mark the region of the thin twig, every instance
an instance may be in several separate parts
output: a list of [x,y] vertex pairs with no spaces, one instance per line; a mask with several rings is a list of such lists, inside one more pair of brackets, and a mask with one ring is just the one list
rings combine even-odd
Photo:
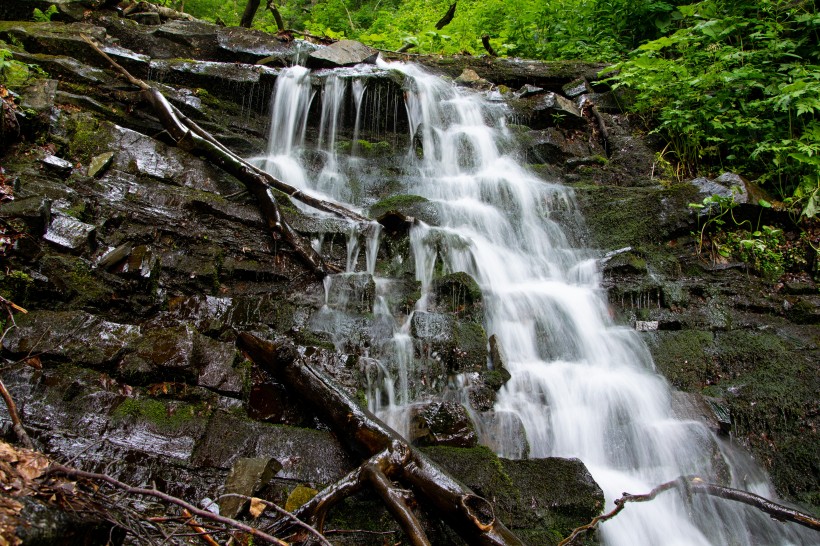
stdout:
[[239,521],[201,509],[181,499],[152,488],[151,489],[131,486],[108,475],[83,471],[57,464],[52,464],[48,471],[50,473],[57,473],[72,477],[100,481],[131,494],[154,497],[163,501],[180,507],[199,517],[220,523],[247,533],[263,541],[280,546],[288,546],[285,542],[275,537]]
[[0,381],[0,394],[3,398],[7,407],[12,423],[14,431],[19,441],[25,448],[34,449],[34,446],[30,438],[24,428],[18,413],[16,404],[1,379]]
[[596,517],[587,524],[577,528],[557,546],[568,546],[583,532],[593,529],[599,524],[613,518],[624,509],[626,502],[645,502],[653,499],[660,493],[679,487],[683,488],[690,493],[704,494],[743,503],[761,510],[775,519],[782,521],[790,521],[820,532],[820,519],[787,507],[750,492],[708,483],[696,476],[682,476],[674,480],[661,484],[647,493],[635,495],[624,493],[622,497],[614,501],[616,506],[612,511]]
[[320,543],[326,546],[332,546],[318,530],[303,521],[290,512],[272,502],[262,499],[239,494],[229,493],[220,496],[217,500],[218,503],[220,499],[230,497],[240,498],[246,500],[255,500],[262,503],[266,506],[272,508],[281,515],[289,519],[298,526],[304,529],[315,536],[316,536]]

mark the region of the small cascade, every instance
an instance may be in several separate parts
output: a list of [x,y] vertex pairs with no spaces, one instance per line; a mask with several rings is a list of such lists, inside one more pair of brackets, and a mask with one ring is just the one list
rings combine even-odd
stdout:
[[354,99],[355,111],[355,118],[353,136],[353,144],[351,150],[351,155],[355,156],[357,154],[362,110],[362,104],[364,95],[366,88],[364,81],[360,79],[355,79],[352,84],[352,90]]
[[[611,502],[625,491],[642,492],[682,475],[694,474],[713,480],[728,472],[731,485],[773,497],[765,477],[701,423],[675,417],[668,383],[655,373],[650,354],[634,330],[614,324],[608,313],[595,254],[573,244],[569,223],[583,227],[572,191],[560,184],[542,180],[523,167],[511,152],[504,105],[454,87],[412,65],[393,63],[380,68],[403,73],[409,144],[400,178],[406,193],[425,197],[436,209],[437,226],[415,220],[408,236],[419,289],[417,302],[400,312],[390,298],[396,280],[376,276],[380,231],[379,225],[347,232],[347,272],[325,278],[325,305],[312,317],[313,328],[330,333],[337,348],[366,347],[359,363],[367,382],[368,407],[401,433],[409,432],[409,407],[433,389],[419,364],[414,318],[431,315],[435,274],[465,272],[478,282],[483,297],[484,327],[505,350],[511,379],[503,386],[493,411],[473,414],[481,441],[504,457],[576,457],[582,459]],[[280,174],[289,161],[298,167],[304,187],[342,201],[354,194],[344,170],[348,158],[337,157],[337,136],[348,101],[355,106],[354,141],[364,129],[371,135],[390,128],[363,110],[391,111],[394,96],[375,85],[365,94],[365,85],[354,78],[348,98],[346,80],[332,73],[325,77],[316,150],[320,150],[324,163],[307,167],[301,152],[305,145],[306,117],[314,94],[305,68],[295,67],[283,71],[274,93],[271,144],[265,167]],[[648,503],[636,504],[601,527],[600,536],[605,545],[808,544],[799,529],[774,523],[756,511],[729,503],[670,492]],[[469,374],[453,375],[448,396],[461,401],[471,379]],[[358,262],[364,236],[365,272]],[[393,130],[400,116],[392,114]]]
[[346,187],[346,178],[339,165],[337,153],[337,137],[340,121],[345,103],[344,100],[347,88],[347,81],[331,73],[326,79],[322,92],[322,105],[318,146],[325,156],[325,164],[318,178],[317,189],[337,199],[349,201],[351,197]]

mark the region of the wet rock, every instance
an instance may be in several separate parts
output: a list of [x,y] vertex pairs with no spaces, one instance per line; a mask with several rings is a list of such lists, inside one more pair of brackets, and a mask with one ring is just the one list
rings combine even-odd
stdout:
[[288,393],[287,389],[281,384],[268,379],[254,384],[250,389],[247,405],[248,416],[255,420],[292,426],[307,426],[311,424],[310,420],[299,405],[298,400]]
[[354,465],[330,433],[321,431],[254,422],[219,410],[212,417],[203,441],[197,445],[192,461],[195,465],[229,469],[237,459],[245,457],[273,457],[283,465],[278,477],[311,484],[328,484],[337,480],[349,471]]
[[114,156],[114,152],[108,152],[94,156],[91,161],[88,168],[88,176],[95,177],[102,174],[112,164]]
[[397,195],[382,200],[372,205],[369,210],[370,217],[376,219],[385,229],[388,234],[406,234],[413,223],[417,219],[433,225],[438,223],[438,213],[435,205],[424,197],[413,195]]
[[375,283],[371,274],[364,273],[345,273],[326,277],[325,284],[327,296],[327,303],[331,308],[361,313],[368,313],[372,311],[375,297]]
[[[750,182],[741,176],[734,173],[727,172],[715,179],[701,178],[697,178],[690,181],[691,184],[696,187],[701,194],[705,196],[717,195],[726,198],[731,198],[736,204],[757,204],[762,199],[770,202],[774,199],[756,185]],[[715,205],[703,209],[707,214]]]
[[693,420],[701,422],[717,434],[728,434],[731,427],[730,422],[727,429],[715,413],[711,404],[702,396],[698,394],[672,391],[672,410],[678,419],[687,420]]
[[242,393],[248,379],[247,375],[249,371],[247,367],[239,368],[234,365],[239,355],[233,343],[222,343],[200,335],[196,347],[196,364],[200,371],[197,381],[198,385],[227,395],[238,396]]
[[480,90],[488,90],[494,87],[492,83],[482,78],[472,69],[466,68],[454,81],[458,84]]
[[424,312],[416,312],[413,317],[411,325],[411,332],[416,341],[416,348],[419,356],[442,362],[449,373],[484,370],[487,360],[487,339],[486,334],[482,326],[473,322],[456,320],[452,315]]
[[582,138],[567,138],[564,132],[557,128],[552,127],[542,130],[530,131],[524,135],[524,141],[526,153],[526,159],[529,163],[542,164],[553,164],[580,158],[588,157],[594,153],[603,154],[603,149],[591,146],[589,140]]
[[549,92],[544,94],[536,95],[510,101],[510,105],[521,117],[531,129],[539,130],[551,127],[581,128],[586,126],[587,122],[576,105],[570,100],[554,92]]
[[13,329],[4,340],[4,347],[15,354],[40,353],[46,356],[92,366],[101,366],[114,360],[126,347],[140,337],[140,328],[136,326],[111,322],[81,311],[60,311],[37,310],[17,318],[17,328]]
[[42,238],[47,241],[71,251],[78,252],[86,249],[90,243],[93,243],[93,237],[96,227],[92,225],[84,223],[68,215],[58,213],[53,216],[50,224]]
[[65,159],[49,154],[45,156],[41,159],[41,163],[49,170],[63,177],[70,175],[73,169],[73,164]]
[[363,63],[374,64],[379,55],[379,51],[352,40],[341,40],[330,45],[310,53],[308,57],[308,67],[314,68],[352,66]]
[[412,408],[409,440],[416,445],[423,446],[429,446],[474,447],[477,443],[475,428],[463,405],[452,402],[433,402],[428,404],[416,405]]
[[514,95],[519,98],[524,98],[544,92],[543,88],[535,86],[528,84],[524,84]]
[[227,61],[255,63],[265,58],[265,65],[280,66],[285,67],[293,64],[301,48],[308,50],[312,49],[313,45],[298,40],[282,41],[270,33],[258,30],[239,27],[219,27],[217,31],[217,40],[219,49]]
[[[224,490],[226,494],[234,494],[252,497],[268,484],[275,474],[282,469],[282,464],[272,458],[241,458],[236,460],[226,480]],[[236,497],[227,497],[220,503],[220,514],[230,518],[236,518],[242,511],[244,506],[249,501]]]
[[57,80],[47,79],[41,79],[36,81],[21,92],[22,100],[20,106],[24,109],[30,109],[38,113],[49,113],[54,104],[58,84]]
[[603,249],[616,249],[635,245],[641,242],[658,242],[681,235],[688,235],[696,224],[696,218],[687,204],[696,200],[697,191],[691,185],[675,185],[670,187],[632,188],[586,186],[576,187],[576,197],[587,222],[590,234],[590,243]]
[[584,78],[580,78],[568,83],[563,86],[562,90],[565,96],[570,98],[574,98],[584,94],[590,93],[593,91],[588,81]]
[[204,56],[213,55],[217,45],[217,33],[220,27],[214,24],[201,21],[193,21],[174,19],[163,24],[151,32],[156,36],[175,42],[190,48],[188,57],[202,58]]
[[516,413],[492,410],[492,406],[483,412],[477,420],[477,426],[480,433],[481,443],[495,453],[502,453],[513,459],[525,459],[529,457],[530,449],[529,443],[523,423]]
[[[189,378],[198,376],[194,358],[194,345],[198,335],[190,326],[183,325],[175,327],[145,331],[142,337],[133,347],[134,352],[125,356],[119,367],[121,371],[141,369],[152,371],[144,375],[143,381],[151,380],[155,381],[161,377],[171,380],[179,378]],[[131,375],[130,380],[134,381],[138,378]]]
[[450,312],[465,316],[474,317],[480,320],[483,316],[481,305],[483,297],[479,286],[471,276],[464,272],[457,272],[435,279],[432,285],[432,289],[438,309],[444,312]]
[[23,62],[37,64],[43,68],[47,73],[64,81],[99,84],[112,82],[111,76],[103,70],[83,63],[71,57],[43,53],[39,54],[24,52],[15,52],[15,58]]
[[494,499],[496,515],[514,532],[529,544],[554,545],[575,528],[586,523],[601,512],[604,505],[603,493],[580,460],[574,459],[549,458],[516,461],[498,458],[485,447],[466,449],[439,447],[424,448],[425,454],[478,494],[488,499]]
[[138,12],[134,13],[131,13],[126,16],[129,19],[133,20],[141,25],[152,26],[157,26],[162,24],[162,20],[159,13],[155,12]]
[[489,352],[490,360],[494,374],[491,378],[485,371],[486,376],[485,380],[490,387],[497,391],[512,377],[507,369],[507,359],[503,348],[497,336],[494,334],[489,337],[490,354]]

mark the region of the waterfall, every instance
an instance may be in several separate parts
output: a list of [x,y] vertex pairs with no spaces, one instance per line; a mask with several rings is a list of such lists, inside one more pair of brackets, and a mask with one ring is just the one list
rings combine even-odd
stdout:
[[[410,331],[411,315],[428,310],[428,299],[435,270],[469,273],[483,292],[485,331],[496,336],[506,353],[511,378],[499,393],[493,417],[477,424],[481,439],[504,457],[522,456],[521,442],[505,441],[514,425],[525,430],[531,457],[580,457],[604,491],[609,505],[625,491],[639,494],[678,476],[695,474],[717,482],[720,469],[729,469],[732,485],[772,498],[774,493],[761,472],[740,471],[735,451],[699,422],[679,419],[673,415],[669,385],[656,373],[648,351],[635,331],[611,322],[594,253],[577,247],[557,218],[582,224],[571,190],[558,183],[539,179],[517,161],[503,103],[489,103],[473,92],[457,88],[411,64],[385,63],[381,68],[403,73],[411,143],[403,167],[407,193],[424,196],[437,206],[439,222],[434,226],[419,222],[410,231],[410,242],[421,294],[410,316],[394,316],[386,302],[392,280],[376,277],[372,328],[381,338],[362,359],[368,386],[368,406],[401,433],[407,430],[408,405],[413,402],[411,378],[416,373]],[[601,526],[601,538],[606,545],[805,544],[799,529],[776,523],[753,509],[707,498],[686,499],[682,493],[669,492],[648,503],[630,505],[621,515]],[[340,197],[350,192],[338,187],[348,179],[337,167],[334,145],[346,88],[334,77],[327,78],[324,89],[318,148],[328,155],[325,165],[313,175],[313,188]],[[306,114],[309,91],[291,92],[289,75],[278,81],[274,105],[286,97]],[[304,137],[303,114],[293,114],[289,138],[272,134],[271,157],[288,144]],[[367,274],[374,274],[378,232],[366,241]],[[358,236],[348,234],[348,272],[354,271],[359,248]],[[364,86],[356,84],[354,88],[357,138]],[[319,315],[345,314],[326,305]],[[422,154],[416,154],[414,141],[421,141]],[[303,69],[294,68],[298,80]]]

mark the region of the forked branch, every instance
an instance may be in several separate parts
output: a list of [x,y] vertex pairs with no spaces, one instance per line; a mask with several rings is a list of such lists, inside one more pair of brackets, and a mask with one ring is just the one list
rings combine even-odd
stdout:
[[608,513],[598,516],[587,524],[577,528],[557,546],[567,546],[573,543],[582,533],[594,529],[601,523],[612,519],[625,508],[627,502],[643,502],[652,500],[660,493],[677,488],[681,488],[691,494],[703,494],[743,503],[756,508],[778,520],[793,522],[820,532],[820,519],[787,507],[750,492],[708,483],[696,476],[683,476],[674,480],[661,484],[645,494],[634,494],[624,493],[622,497],[614,501],[616,507]]

